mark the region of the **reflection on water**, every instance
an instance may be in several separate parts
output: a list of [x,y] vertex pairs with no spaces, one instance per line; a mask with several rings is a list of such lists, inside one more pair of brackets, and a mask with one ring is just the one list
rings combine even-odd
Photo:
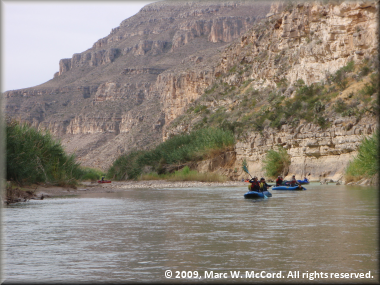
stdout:
[[[265,200],[251,200],[243,198],[246,187],[137,190],[132,189],[122,192],[99,194],[88,194],[78,197],[48,199],[15,204],[3,209],[4,237],[2,241],[6,255],[3,279],[7,281],[50,281],[54,282],[89,281],[168,281],[164,275],[165,270],[198,271],[202,277],[206,271],[228,272],[232,270],[266,272],[288,271],[342,273],[372,273],[373,279],[360,280],[361,283],[378,281],[378,220],[377,188],[316,185],[308,185],[308,190],[300,192],[272,191],[273,197]],[[306,281],[286,278],[282,281]],[[348,279],[334,280],[347,283]],[[238,279],[242,281],[255,281],[251,279]],[[234,281],[227,278],[222,282]]]

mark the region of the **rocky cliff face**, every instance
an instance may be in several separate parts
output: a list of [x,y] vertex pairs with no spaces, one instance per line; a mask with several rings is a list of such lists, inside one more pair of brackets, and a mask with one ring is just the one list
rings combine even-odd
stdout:
[[[268,2],[238,1],[222,2],[191,2],[183,3],[174,2],[159,2],[146,6],[136,15],[124,21],[106,37],[98,41],[87,51],[73,55],[72,59],[62,59],[59,64],[59,70],[51,80],[37,87],[5,92],[7,113],[12,117],[31,122],[37,128],[48,129],[62,140],[68,151],[75,151],[84,165],[107,168],[118,155],[134,148],[147,148],[179,132],[191,130],[198,119],[178,120],[188,113],[189,108],[206,97],[205,106],[214,113],[223,108],[227,113],[243,103],[237,92],[233,97],[212,93],[215,84],[220,81],[227,90],[240,89],[248,82],[247,88],[261,92],[287,81],[286,87],[281,90],[281,96],[288,98],[295,97],[295,83],[301,78],[307,85],[322,81],[352,60],[357,62],[377,56],[378,30],[377,24],[378,7],[375,1],[342,2],[301,2],[293,4],[289,2]],[[213,170],[224,165],[229,165],[221,171],[235,179],[242,178],[241,161],[246,158],[251,171],[261,175],[262,158],[267,150],[282,144],[292,156],[290,174],[312,173],[313,178],[330,177],[338,179],[349,159],[355,154],[361,136],[371,134],[377,124],[375,117],[365,116],[359,120],[334,115],[330,119],[331,126],[324,130],[315,124],[302,122],[295,126],[287,121],[279,131],[265,126],[262,132],[252,132],[238,142],[234,152],[219,160],[201,163],[199,170]],[[344,90],[339,96],[348,96]]]
[[[295,97],[296,82],[301,79],[308,85],[326,81],[331,75],[351,61],[358,62],[371,59],[376,59],[378,42],[378,5],[374,2],[359,1],[334,3],[311,2],[292,4],[286,2],[273,4],[265,20],[260,23],[223,51],[218,59],[219,63],[213,65],[203,72],[197,70],[197,85],[191,84],[168,84],[160,93],[167,106],[167,123],[178,117],[183,116],[189,105],[185,99],[200,100],[202,92],[194,92],[198,87],[205,92],[205,86],[224,82],[227,86],[239,88],[244,82],[251,81],[249,86],[254,90],[264,91],[269,88],[275,88],[285,81],[288,87],[280,91],[282,96]],[[244,177],[241,168],[242,159],[246,159],[252,172],[258,175],[264,175],[262,168],[262,161],[267,150],[275,148],[279,145],[285,147],[292,158],[289,174],[303,175],[311,173],[311,179],[331,178],[336,180],[341,178],[348,161],[354,156],[363,136],[371,135],[377,126],[377,118],[370,114],[361,120],[330,113],[330,127],[323,130],[316,124],[304,122],[295,127],[289,123],[283,125],[279,131],[266,126],[262,132],[254,132],[236,144],[234,166],[220,171],[224,174],[236,179]],[[222,107],[228,112],[240,104],[239,94],[231,99],[220,99],[220,94],[214,92],[210,99],[200,102],[213,112]],[[191,129],[200,120],[194,119],[181,119],[174,127],[164,128],[164,138],[173,134]],[[212,165],[214,161],[201,163],[199,170],[217,170]],[[350,92],[358,92],[352,87],[338,95],[346,100]],[[182,81],[193,73],[177,76]],[[245,70],[241,69],[231,73],[238,66],[248,66]],[[187,97],[181,94],[192,94]],[[232,172],[232,168],[238,171]]]
[[[125,20],[106,37],[99,40],[89,49],[59,62],[59,70],[50,81],[36,87],[5,92],[7,114],[20,120],[30,122],[39,129],[47,129],[62,140],[68,151],[75,151],[84,165],[95,166],[106,169],[119,154],[134,148],[145,148],[163,141],[162,129],[170,117],[171,103],[168,105],[157,86],[170,84],[174,89],[194,85],[186,88],[195,94],[199,94],[205,86],[196,86],[196,75],[185,75],[182,79],[169,75],[174,67],[197,64],[216,54],[218,49],[244,34],[256,21],[265,17],[270,7],[269,3],[255,1],[215,2],[196,1],[192,2],[163,1],[151,4],[145,7],[136,15]],[[192,98],[183,100],[188,102]]]
[[[288,180],[292,175],[296,175],[299,180],[310,173],[309,179],[314,180],[320,180],[326,178],[337,180],[342,179],[343,174],[348,162],[353,156],[357,154],[357,149],[363,137],[373,134],[377,126],[377,121],[373,118],[367,118],[360,121],[336,119],[332,123],[332,127],[323,130],[318,126],[311,123],[294,128],[285,124],[280,131],[268,130],[261,134],[251,134],[245,142],[239,142],[236,146],[236,167],[241,166],[243,159],[247,159],[249,169],[258,176],[265,175],[261,168],[263,159],[267,151],[271,149],[276,149],[277,146],[283,146],[291,156],[291,163],[288,175]],[[246,176],[240,171],[238,175]]]

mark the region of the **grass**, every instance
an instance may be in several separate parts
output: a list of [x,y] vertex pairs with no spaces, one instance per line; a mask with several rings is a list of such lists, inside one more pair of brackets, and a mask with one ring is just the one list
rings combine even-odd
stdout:
[[371,178],[379,173],[379,141],[378,130],[371,137],[367,137],[363,138],[360,145],[358,149],[358,154],[349,164],[346,170],[345,177],[347,183],[353,181],[357,181],[363,178]]
[[54,140],[49,133],[42,133],[31,127],[25,124],[22,125],[14,121],[8,123],[6,127],[6,138],[7,142],[6,151],[7,158],[6,167],[6,174],[7,180],[15,181],[20,184],[28,184],[42,182],[47,182],[63,186],[76,184],[76,180],[80,178],[82,171],[78,163],[76,163],[74,155],[67,155],[60,143]]
[[189,134],[184,134],[175,136],[160,144],[154,149],[147,151],[132,151],[117,158],[113,164],[109,169],[107,173],[107,177],[117,180],[132,179],[138,179],[143,172],[143,168],[147,166],[150,167],[159,174],[164,174],[166,170],[165,166],[192,161],[198,161],[206,158],[216,151],[220,150],[227,149],[235,144],[235,140],[232,132],[228,130],[224,130],[219,128],[207,128],[194,131]]
[[19,185],[23,185],[37,183],[49,183],[59,186],[68,186],[75,187],[79,180],[97,180],[102,173],[101,171],[90,168],[83,168],[76,161],[75,155],[67,155],[59,141],[54,140],[48,132],[42,133],[26,124],[21,124],[15,121],[7,122],[6,131],[6,157],[6,177],[8,181],[13,181]]
[[142,174],[139,178],[139,180],[158,180],[179,181],[189,181],[212,182],[224,182],[228,179],[226,177],[216,173],[200,173],[196,170],[192,170],[186,165],[184,168],[173,173],[165,174],[160,174],[153,172],[146,174]]
[[[358,62],[350,61],[333,74],[326,74],[325,81],[308,85],[301,79],[293,83],[295,97],[285,93],[289,83],[284,76],[278,76],[277,87],[269,87],[259,90],[255,89],[254,80],[243,77],[241,86],[231,86],[223,80],[222,75],[217,81],[201,98],[197,100],[186,115],[181,118],[177,118],[179,123],[191,126],[193,130],[210,127],[229,130],[233,133],[236,139],[246,139],[248,132],[262,132],[268,127],[278,131],[286,124],[295,127],[300,124],[314,123],[324,130],[330,127],[332,117],[354,117],[358,120],[367,115],[374,116],[380,114],[377,102],[373,95],[379,90],[379,73],[374,71],[372,60]],[[238,72],[246,66],[238,63],[232,67],[232,71]],[[365,84],[359,88],[355,88],[358,80],[366,80]],[[347,88],[351,88],[351,93],[347,97]],[[231,100],[230,106],[226,105],[227,100]],[[209,104],[212,100],[216,104]]]
[[87,167],[83,167],[85,168],[82,168],[82,173],[80,177],[80,180],[85,181],[93,181],[100,180],[102,176],[103,176],[107,175],[101,170]]
[[269,177],[273,178],[280,175],[284,176],[286,175],[289,168],[290,162],[290,156],[287,152],[283,147],[278,147],[277,151],[273,150],[273,149],[268,151],[264,159],[263,160],[263,167],[266,173]]

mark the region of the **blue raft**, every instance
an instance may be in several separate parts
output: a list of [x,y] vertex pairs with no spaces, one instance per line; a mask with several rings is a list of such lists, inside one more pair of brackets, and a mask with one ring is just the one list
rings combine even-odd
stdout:
[[289,187],[291,186],[275,186],[277,187],[273,187],[272,190],[286,190],[297,191],[301,191],[306,190],[306,188],[297,186]]
[[309,184],[310,183],[308,179],[306,178],[302,179],[304,180],[298,180],[296,181],[300,184]]
[[272,197],[272,194],[268,191],[261,192],[255,191],[248,191],[248,192],[244,194],[244,198],[252,199],[259,198],[264,198],[264,193],[266,197]]

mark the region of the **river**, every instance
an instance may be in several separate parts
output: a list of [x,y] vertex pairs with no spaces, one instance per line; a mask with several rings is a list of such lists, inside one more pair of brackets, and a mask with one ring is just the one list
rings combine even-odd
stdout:
[[120,282],[155,281],[170,282],[204,281],[233,282],[304,282],[379,283],[378,253],[378,190],[372,187],[325,185],[313,183],[307,186],[307,191],[272,191],[272,198],[258,200],[244,199],[245,187],[158,189],[127,189],[121,192],[62,197],[12,204],[2,209],[3,235],[2,239],[3,253],[2,280],[6,283],[17,282]]

